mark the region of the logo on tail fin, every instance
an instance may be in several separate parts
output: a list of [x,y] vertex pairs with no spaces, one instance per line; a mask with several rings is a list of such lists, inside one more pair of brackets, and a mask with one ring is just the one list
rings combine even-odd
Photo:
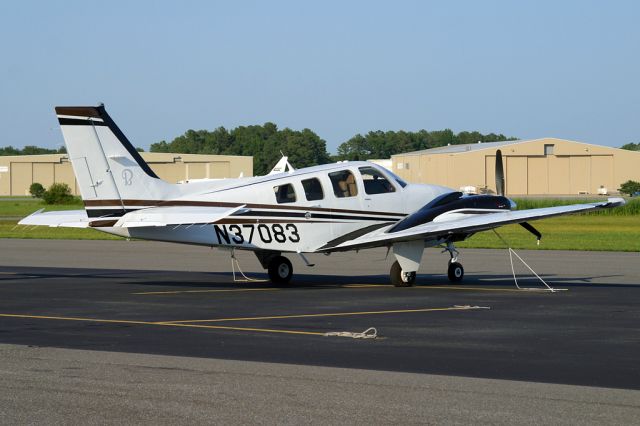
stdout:
[[129,169],[124,169],[122,172],[122,176],[125,185],[129,186],[132,184],[133,176],[133,172]]

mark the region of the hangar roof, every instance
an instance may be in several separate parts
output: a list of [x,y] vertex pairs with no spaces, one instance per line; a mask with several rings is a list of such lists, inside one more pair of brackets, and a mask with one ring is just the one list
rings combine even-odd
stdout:
[[484,149],[494,149],[503,146],[517,144],[526,142],[530,142],[533,140],[515,140],[513,141],[488,142],[469,144],[461,144],[451,145],[404,153],[396,155],[407,155],[430,154],[443,154],[458,153],[481,150]]
[[565,142],[608,149],[618,151],[622,151],[626,153],[640,153],[635,151],[623,150],[619,148],[608,146],[592,144],[577,141],[546,137],[548,138],[543,138],[524,140],[503,141],[493,142],[487,142],[468,144],[460,144],[444,146],[422,150],[396,154],[391,156],[421,155],[444,154],[454,154],[472,152],[487,149],[492,149],[519,144],[544,141],[551,143]]

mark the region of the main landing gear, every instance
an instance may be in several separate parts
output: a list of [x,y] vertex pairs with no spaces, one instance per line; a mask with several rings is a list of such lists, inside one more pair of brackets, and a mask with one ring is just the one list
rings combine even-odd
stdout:
[[284,286],[289,284],[293,274],[293,268],[291,262],[285,257],[278,252],[268,251],[254,251],[263,268],[267,269],[270,280],[275,284]]
[[414,285],[416,278],[416,272],[403,272],[400,265],[398,261],[395,261],[392,266],[390,272],[390,279],[392,284],[396,287],[409,287]]
[[293,268],[291,263],[286,257],[282,256],[277,256],[272,259],[269,263],[268,268],[268,274],[271,281],[275,284],[284,285],[288,284],[291,279],[293,272]]

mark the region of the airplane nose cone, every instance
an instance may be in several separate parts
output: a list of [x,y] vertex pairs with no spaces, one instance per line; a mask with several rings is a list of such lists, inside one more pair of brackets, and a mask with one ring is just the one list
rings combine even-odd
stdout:
[[509,199],[510,204],[510,208],[511,210],[515,210],[517,208],[517,204],[511,199]]

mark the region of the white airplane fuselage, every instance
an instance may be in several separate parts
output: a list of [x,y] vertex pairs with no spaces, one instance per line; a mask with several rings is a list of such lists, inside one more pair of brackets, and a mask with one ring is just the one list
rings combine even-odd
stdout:
[[[136,228],[110,227],[95,227],[101,231],[125,237],[199,245],[233,247],[239,249],[305,253],[313,252],[333,240],[365,228],[371,229],[391,224],[400,220],[441,194],[452,192],[450,188],[434,185],[408,184],[387,170],[373,163],[359,161],[336,163],[300,169],[292,173],[283,173],[267,176],[192,183],[183,186],[190,193],[170,200],[123,200],[126,211],[154,206],[221,206],[228,207],[245,206],[250,212],[236,214],[213,223],[188,225]],[[367,194],[360,168],[372,168],[385,177],[391,186],[391,192]],[[355,195],[337,196],[329,173],[348,171],[354,176]],[[86,200],[87,212],[96,211],[95,219],[107,214],[109,209],[120,210],[123,204],[115,199],[111,207],[102,202],[98,207]],[[322,189],[322,199],[308,200],[302,181],[317,179]],[[289,184],[293,186],[295,201],[278,203],[274,188]]]

